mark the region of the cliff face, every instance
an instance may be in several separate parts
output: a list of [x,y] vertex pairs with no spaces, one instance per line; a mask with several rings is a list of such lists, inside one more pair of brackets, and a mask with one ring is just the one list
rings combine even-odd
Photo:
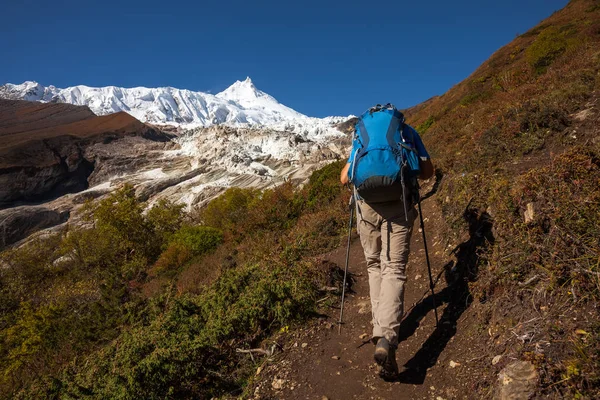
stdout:
[[149,160],[145,155],[148,149],[163,146],[160,142],[170,141],[169,136],[139,121],[124,112],[100,117],[93,114],[87,107],[50,103],[46,104],[13,100],[0,100],[0,248],[18,241],[39,230],[57,225],[68,220],[71,207],[38,205],[65,195],[87,189],[95,176],[104,176],[108,163],[114,173],[133,170]]
[[167,136],[140,122],[126,113],[120,113],[99,117],[95,116],[87,107],[76,106],[65,104],[46,104],[23,101],[7,100],[0,100],[0,208],[11,207],[20,202],[34,203],[58,197],[64,194],[85,190],[88,186],[88,178],[97,166],[94,154],[86,150],[96,144],[107,144],[126,137],[148,138],[154,141],[164,141],[169,140]]

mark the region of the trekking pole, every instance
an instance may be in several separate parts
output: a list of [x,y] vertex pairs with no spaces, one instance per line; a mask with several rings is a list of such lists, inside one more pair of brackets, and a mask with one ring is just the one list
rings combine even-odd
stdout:
[[343,282],[342,291],[341,303],[340,318],[338,324],[338,334],[341,334],[341,328],[342,324],[344,307],[345,293],[347,274],[349,262],[350,247],[351,237],[352,224],[354,215],[354,192],[350,198],[349,202],[350,214],[349,226],[348,235],[347,248],[345,266]]
[[424,223],[421,206],[421,200],[419,194],[418,201],[418,208],[422,233],[425,252],[426,259],[428,270],[430,284],[430,288],[432,293],[432,298],[436,323],[436,328],[439,327],[439,323],[436,305],[434,287],[430,262],[427,245]]

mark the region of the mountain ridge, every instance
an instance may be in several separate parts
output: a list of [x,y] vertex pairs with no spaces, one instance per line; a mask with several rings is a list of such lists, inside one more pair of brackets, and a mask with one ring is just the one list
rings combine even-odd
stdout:
[[258,89],[248,76],[244,81],[237,81],[216,95],[171,87],[150,88],[141,86],[128,88],[114,86],[96,87],[78,85],[65,88],[58,88],[52,85],[44,86],[35,81],[26,81],[20,84],[7,83],[0,87],[0,98],[19,100],[66,103],[87,106],[97,115],[105,115],[123,110],[143,122],[162,125],[173,125],[187,128],[202,127],[223,124],[234,126],[266,127],[277,130],[293,131],[297,133],[318,133],[329,130],[335,130],[334,125],[350,118],[337,116],[321,118],[309,117],[280,103],[272,96]]

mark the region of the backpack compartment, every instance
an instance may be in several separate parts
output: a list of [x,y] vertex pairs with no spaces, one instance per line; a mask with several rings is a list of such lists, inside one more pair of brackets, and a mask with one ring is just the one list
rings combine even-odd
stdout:
[[401,164],[398,155],[389,147],[379,147],[368,149],[356,162],[356,166],[354,178],[355,185],[358,193],[365,201],[373,203],[393,201],[402,199]]

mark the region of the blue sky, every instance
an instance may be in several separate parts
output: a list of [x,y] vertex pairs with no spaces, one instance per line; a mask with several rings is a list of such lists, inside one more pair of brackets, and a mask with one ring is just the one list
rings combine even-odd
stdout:
[[568,0],[512,0],[496,1],[464,0],[396,1],[384,2],[308,0],[296,1],[126,1],[70,1],[21,0],[1,2],[0,46],[3,55],[0,64],[0,84],[35,80],[44,85],[63,87],[81,84],[92,86],[169,86],[216,93],[224,89],[236,80],[250,76],[258,88],[272,95],[282,103],[310,116],[358,114],[374,103],[392,102],[401,108],[412,106],[445,91],[465,78],[497,49],[567,4]]

